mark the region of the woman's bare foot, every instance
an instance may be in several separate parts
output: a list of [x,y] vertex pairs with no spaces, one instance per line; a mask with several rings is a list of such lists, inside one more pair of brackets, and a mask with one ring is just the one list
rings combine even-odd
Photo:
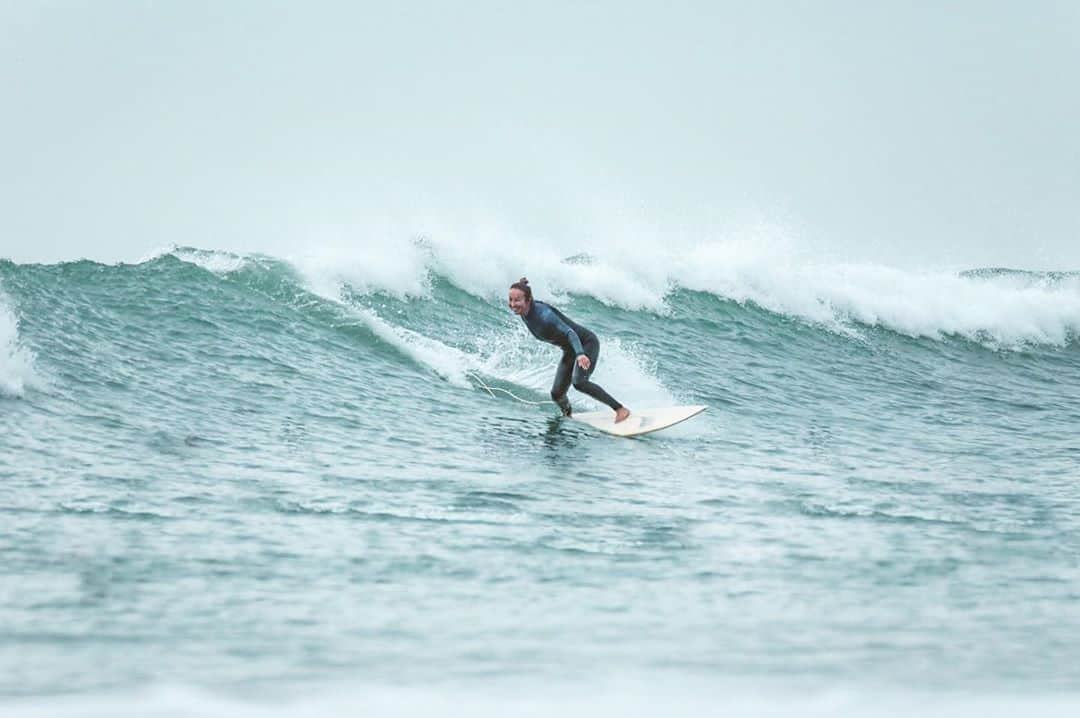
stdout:
[[621,407],[616,410],[615,423],[622,422],[630,416],[630,411],[625,407]]

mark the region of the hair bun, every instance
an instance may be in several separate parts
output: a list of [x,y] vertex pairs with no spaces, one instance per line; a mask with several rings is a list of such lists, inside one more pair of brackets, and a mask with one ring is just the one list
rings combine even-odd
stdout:
[[528,279],[526,277],[522,277],[519,279],[519,283],[524,285],[528,285],[529,283]]

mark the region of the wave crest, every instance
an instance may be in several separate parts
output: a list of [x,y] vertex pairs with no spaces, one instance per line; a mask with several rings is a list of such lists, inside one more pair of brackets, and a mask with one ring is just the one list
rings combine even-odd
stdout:
[[393,251],[377,242],[339,252],[306,257],[297,267],[315,286],[346,284],[363,292],[381,292],[400,297],[430,297],[434,279],[442,279],[480,299],[501,302],[510,282],[526,274],[538,295],[564,303],[569,296],[585,296],[621,309],[670,315],[678,289],[706,292],[723,300],[753,304],[783,316],[800,319],[848,334],[862,327],[878,327],[909,336],[934,339],[958,337],[996,348],[1016,348],[1028,345],[1065,346],[1080,337],[1080,273],[992,269],[959,271],[905,269],[877,264],[821,261],[796,250],[783,236],[766,233],[714,241],[647,241],[631,243],[632,251],[613,242],[598,242],[583,250],[553,243],[512,241],[496,237],[445,238],[442,242],[430,236]]

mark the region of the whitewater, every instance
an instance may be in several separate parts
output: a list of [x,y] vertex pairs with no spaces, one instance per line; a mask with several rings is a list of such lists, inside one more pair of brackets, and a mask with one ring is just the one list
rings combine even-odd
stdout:
[[[1080,411],[1080,273],[991,267],[902,267],[798,251],[767,231],[717,242],[685,237],[559,242],[485,234],[315,244],[295,254],[168,246],[131,262],[0,263],[0,707],[7,716],[592,714],[924,715],[1072,715],[1080,704],[1080,503],[1077,499]],[[601,353],[594,379],[631,408],[687,403],[710,406],[693,421],[641,439],[616,439],[564,420],[547,400],[558,352],[532,338],[505,305],[507,286],[526,274],[536,293],[600,336]],[[576,409],[601,408],[571,390]]]

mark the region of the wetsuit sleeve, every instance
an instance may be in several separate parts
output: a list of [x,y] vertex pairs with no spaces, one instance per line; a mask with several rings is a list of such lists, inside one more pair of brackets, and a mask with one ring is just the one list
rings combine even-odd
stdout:
[[566,335],[577,356],[585,354],[581,341],[576,332],[567,325],[555,312],[548,310],[546,313],[546,319],[561,333]]

